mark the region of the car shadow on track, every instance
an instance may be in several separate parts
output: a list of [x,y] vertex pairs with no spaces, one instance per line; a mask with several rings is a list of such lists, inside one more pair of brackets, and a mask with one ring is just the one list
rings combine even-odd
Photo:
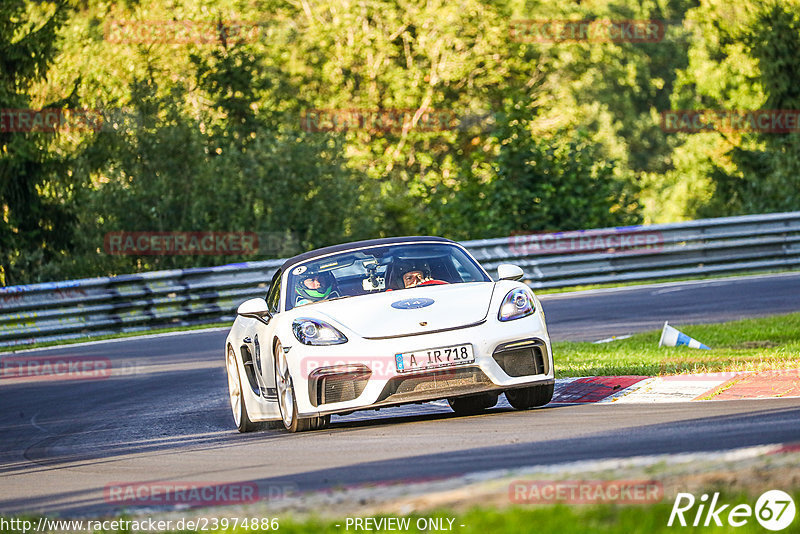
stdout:
[[[414,423],[447,420],[478,420],[484,417],[490,417],[497,414],[518,411],[509,407],[494,407],[486,410],[480,414],[466,415],[460,415],[453,412],[448,408],[444,411],[436,411],[432,413],[425,413],[422,408],[404,413],[387,415],[377,414],[373,411],[356,412],[357,418],[343,418],[333,417],[328,430],[338,430],[368,428],[382,426],[393,426]],[[549,410],[565,405],[554,404],[525,411],[525,413],[532,413],[538,411]]]

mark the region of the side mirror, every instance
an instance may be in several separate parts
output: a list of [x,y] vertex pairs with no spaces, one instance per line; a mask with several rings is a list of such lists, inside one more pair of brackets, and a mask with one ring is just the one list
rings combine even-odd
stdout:
[[258,320],[265,324],[269,323],[267,319],[272,317],[266,302],[263,298],[253,298],[242,303],[237,309],[237,314],[244,317],[253,318]]
[[514,281],[522,279],[524,273],[522,269],[516,265],[510,264],[501,264],[497,267],[498,279],[501,280],[514,280]]

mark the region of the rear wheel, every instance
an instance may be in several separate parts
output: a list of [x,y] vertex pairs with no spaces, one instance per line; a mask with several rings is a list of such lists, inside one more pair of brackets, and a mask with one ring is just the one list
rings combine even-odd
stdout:
[[313,428],[313,424],[316,418],[306,418],[302,419],[298,417],[297,409],[293,384],[286,356],[279,341],[275,347],[274,357],[275,377],[279,407],[285,429],[290,432],[302,432]]
[[510,405],[516,409],[521,410],[525,410],[531,408],[545,405],[551,401],[554,393],[554,384],[547,384],[509,390],[505,392],[506,397]]
[[239,432],[250,432],[257,429],[258,425],[250,420],[248,414],[244,397],[242,383],[237,363],[235,352],[232,347],[228,347],[226,362],[226,366],[229,390],[229,397],[235,424]]
[[449,398],[448,403],[453,411],[459,415],[472,415],[480,413],[487,409],[496,405],[499,394],[495,393],[474,395],[463,397]]

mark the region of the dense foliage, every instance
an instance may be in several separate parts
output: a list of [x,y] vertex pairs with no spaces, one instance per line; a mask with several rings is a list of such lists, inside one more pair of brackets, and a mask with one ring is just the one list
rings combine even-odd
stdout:
[[[660,113],[670,110],[800,110],[800,7],[796,0],[725,2],[721,0],[600,0],[593,2],[510,0],[152,0],[4,0],[0,5],[0,113],[6,113],[0,136],[0,285],[277,257],[322,245],[368,237],[431,233],[458,239],[497,237],[525,231],[563,230],[800,208],[800,137],[794,132],[665,131]],[[109,232],[245,232],[271,236],[273,243],[255,255],[109,255],[105,238]],[[656,21],[664,28],[657,40],[572,39],[540,43],[521,30],[524,20],[567,20]],[[28,131],[8,125],[8,110],[64,109],[61,128]],[[67,120],[76,109],[98,119],[88,127]]]

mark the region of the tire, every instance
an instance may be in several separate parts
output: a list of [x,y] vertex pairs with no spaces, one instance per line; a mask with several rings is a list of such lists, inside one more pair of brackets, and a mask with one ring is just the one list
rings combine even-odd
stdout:
[[534,407],[543,406],[549,403],[552,399],[554,391],[554,384],[539,385],[525,388],[512,389],[505,392],[506,397],[510,405],[518,410],[526,410]]
[[472,395],[464,397],[448,398],[448,403],[453,411],[458,415],[473,415],[478,414],[496,405],[499,397],[499,393],[490,393],[486,394]]
[[312,418],[312,426],[311,430],[321,430],[325,429],[329,427],[330,423],[331,415],[326,415],[324,416],[320,416]]
[[295,394],[292,380],[285,354],[279,341],[275,346],[274,357],[275,382],[277,391],[279,409],[281,414],[284,428],[288,431],[293,433],[306,431],[312,429],[317,418],[299,418],[295,398]]
[[247,410],[243,390],[241,378],[239,371],[235,352],[233,348],[229,346],[227,352],[226,363],[229,391],[229,396],[234,422],[241,433],[251,432],[257,429],[258,425],[250,420]]

